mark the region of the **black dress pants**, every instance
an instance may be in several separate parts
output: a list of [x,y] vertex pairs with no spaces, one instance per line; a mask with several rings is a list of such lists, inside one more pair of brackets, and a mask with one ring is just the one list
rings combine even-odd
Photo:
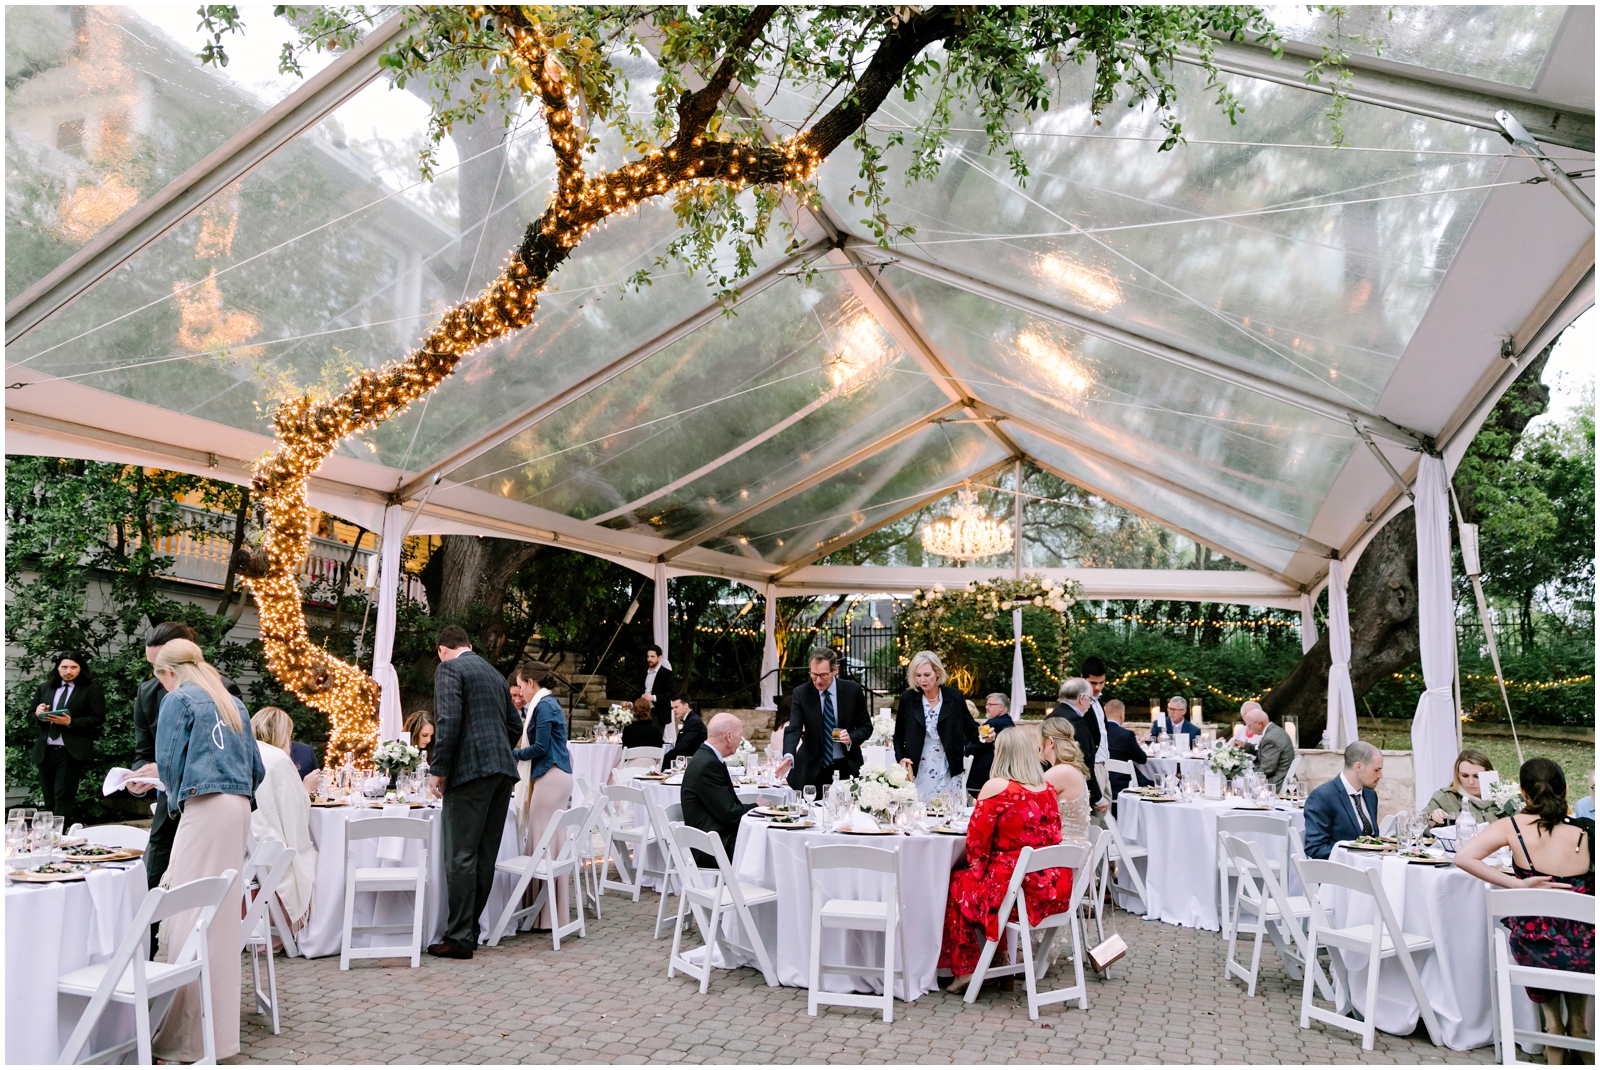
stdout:
[[444,940],[459,949],[472,950],[477,946],[480,928],[479,921],[491,891],[515,778],[493,774],[456,785],[446,784],[442,813],[442,843],[448,900],[448,917]]
[[150,834],[144,856],[144,861],[147,872],[148,888],[154,888],[158,886],[169,864],[174,841],[181,814],[169,815],[165,793],[157,793]]
[[43,803],[41,808],[66,818],[65,828],[71,826],[76,808],[76,800],[79,786],[88,763],[72,757],[64,746],[46,746],[44,759],[40,769],[40,778]]

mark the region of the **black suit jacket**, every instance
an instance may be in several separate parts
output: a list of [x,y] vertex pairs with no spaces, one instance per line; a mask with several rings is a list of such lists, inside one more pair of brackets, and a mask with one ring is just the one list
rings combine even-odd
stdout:
[[[721,837],[728,859],[733,860],[740,820],[754,805],[740,802],[723,759],[708,745],[702,745],[692,757],[683,777],[680,797],[685,825],[715,834]],[[714,867],[715,861],[702,852],[694,851],[695,864],[704,867]]]
[[657,710],[665,710],[669,708],[671,700],[676,697],[678,693],[675,675],[670,668],[663,666],[658,669],[653,688],[645,689],[641,680],[641,694],[651,694],[654,701],[653,708]]
[[[1106,724],[1108,752],[1110,759],[1134,762],[1137,784],[1148,785],[1153,782],[1138,766],[1144,765],[1148,758],[1134,733],[1119,723],[1108,719]],[[1113,797],[1129,787],[1129,777],[1124,774],[1110,773],[1109,778]]]
[[[974,759],[968,780],[968,790],[978,793],[989,778],[993,760],[994,742],[984,743],[980,741],[973,750]],[[994,732],[996,736],[1003,730],[1014,726],[1015,722],[1008,712],[985,722]]]
[[[980,745],[977,725],[966,709],[965,700],[959,691],[947,685],[940,685],[941,702],[937,730],[949,766],[948,775],[959,779],[964,771],[964,756]],[[913,777],[918,772],[926,738],[926,723],[923,710],[922,692],[916,690],[908,690],[902,694],[897,708],[893,738],[896,761],[911,759]],[[992,744],[989,749],[992,760]]]
[[661,726],[652,719],[641,721],[635,721],[624,728],[622,734],[622,744],[624,748],[641,747],[663,747],[663,735]]
[[1065,703],[1059,703],[1049,717],[1064,717],[1073,725],[1075,738],[1083,755],[1084,764],[1091,772],[1087,778],[1090,795],[1091,805],[1097,805],[1103,797],[1097,777],[1093,775],[1094,757],[1099,745],[1099,728],[1092,706],[1088,712],[1080,715],[1077,709]]
[[[64,726],[34,719],[37,734],[33,749],[33,759],[36,764],[42,764],[46,755],[48,736],[59,734],[69,756],[80,761],[90,760],[105,717],[105,698],[99,682],[91,676],[85,679],[81,674],[64,704],[72,723]],[[53,701],[59,684],[52,685],[47,679],[37,690],[29,711],[30,718],[39,704],[54,708]]]
[[693,758],[702,745],[706,742],[708,735],[705,725],[699,713],[691,710],[679,726],[677,739],[674,746],[663,755],[663,769],[668,768],[677,757]]
[[445,777],[445,790],[486,776],[501,775],[516,779],[516,766],[511,752],[522,731],[522,718],[509,692],[508,683],[492,665],[470,650],[449,661],[439,664],[435,676],[435,731],[431,769],[434,775]]
[[[1308,795],[1304,808],[1305,829],[1304,842],[1306,854],[1310,858],[1327,859],[1338,842],[1355,839],[1362,834],[1362,829],[1342,777],[1337,775],[1333,779],[1320,785]],[[1374,829],[1378,828],[1378,799],[1374,789],[1363,788],[1361,794],[1364,799],[1368,818]]]
[[[807,783],[822,788],[827,783],[832,766],[832,741],[827,738],[824,728],[820,694],[809,681],[793,689],[790,718],[785,731],[783,748],[784,754],[795,755],[795,761],[789,777],[790,786],[800,791]],[[860,770],[864,761],[860,746],[873,735],[863,688],[856,682],[840,678],[836,682],[836,727],[849,730],[850,745],[843,751],[842,764],[844,775],[854,777]]]

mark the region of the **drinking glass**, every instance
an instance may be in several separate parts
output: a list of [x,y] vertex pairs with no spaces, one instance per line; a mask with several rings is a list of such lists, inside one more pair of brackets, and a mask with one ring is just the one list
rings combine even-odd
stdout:
[[813,808],[816,804],[817,792],[816,786],[812,784],[806,784],[803,789],[802,793],[808,810]]

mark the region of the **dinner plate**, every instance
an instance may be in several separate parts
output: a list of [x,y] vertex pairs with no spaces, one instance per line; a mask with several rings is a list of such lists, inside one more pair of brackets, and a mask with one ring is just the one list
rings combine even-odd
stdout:
[[929,826],[926,831],[932,833],[946,835],[965,836],[967,831],[957,829],[947,826]]
[[314,800],[309,804],[313,807],[338,807],[350,805],[347,801],[341,800],[320,800]]
[[92,867],[86,864],[72,864],[72,872],[66,873],[38,873],[32,870],[25,870],[13,871],[7,875],[11,880],[30,883],[56,883],[81,880],[85,879]]
[[94,864],[132,860],[142,858],[144,851],[130,848],[101,848],[106,853],[98,853],[90,855],[81,855],[74,852],[83,848],[68,849],[67,854],[68,861],[76,863]]
[[1455,865],[1450,859],[1424,858],[1408,856],[1403,856],[1408,863],[1437,867],[1441,868]]
[[834,831],[843,834],[869,836],[891,836],[899,834],[897,829],[881,829],[877,830],[861,831],[850,829],[838,829]]
[[1166,803],[1179,801],[1175,796],[1142,796],[1143,801],[1155,803]]
[[804,811],[799,807],[788,808],[780,807],[772,807],[763,805],[754,807],[752,812],[757,815],[771,817],[784,817],[796,815]]
[[767,827],[771,829],[803,829],[815,827],[816,823],[810,820],[804,820],[800,821],[769,821]]
[[1352,841],[1347,841],[1341,844],[1347,849],[1351,850],[1373,852],[1383,852],[1396,850],[1396,845],[1392,844],[1363,844]]

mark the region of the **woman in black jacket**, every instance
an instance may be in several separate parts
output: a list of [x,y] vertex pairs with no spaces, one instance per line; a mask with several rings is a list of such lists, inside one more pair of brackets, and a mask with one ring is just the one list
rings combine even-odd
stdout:
[[48,678],[37,688],[33,710],[38,730],[33,750],[33,759],[39,772],[44,809],[67,819],[67,825],[71,826],[79,783],[94,754],[94,746],[104,722],[105,702],[102,688],[87,667],[87,660],[80,652],[70,651],[60,655]]
[[944,791],[964,796],[963,776],[965,756],[980,744],[977,724],[967,711],[965,700],[958,690],[947,685],[948,676],[938,656],[929,650],[914,654],[907,668],[907,683],[912,687],[901,696],[896,715],[893,740],[896,760],[915,781],[919,799],[925,801]]
[[650,695],[642,695],[633,702],[633,722],[623,728],[622,735],[622,744],[626,750],[637,747],[663,747],[663,732],[662,725],[654,710],[654,701]]

